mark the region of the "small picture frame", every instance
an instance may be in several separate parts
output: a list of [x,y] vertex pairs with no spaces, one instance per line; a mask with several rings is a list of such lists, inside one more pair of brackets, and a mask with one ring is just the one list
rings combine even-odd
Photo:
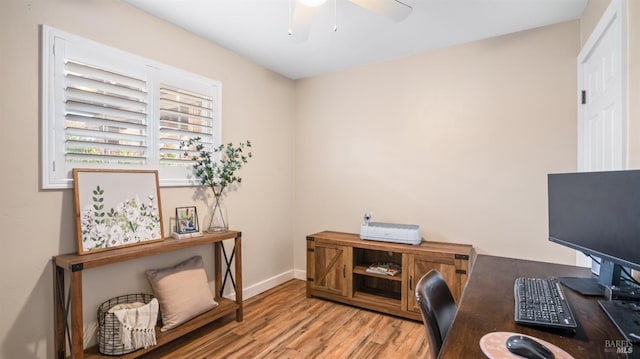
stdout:
[[199,232],[198,218],[196,206],[190,206],[188,207],[176,207],[176,226],[175,230],[177,234],[181,234]]

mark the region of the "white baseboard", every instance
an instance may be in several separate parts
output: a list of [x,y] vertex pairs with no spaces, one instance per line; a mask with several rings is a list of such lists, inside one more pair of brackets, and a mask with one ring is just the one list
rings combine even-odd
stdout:
[[294,278],[297,279],[306,281],[307,279],[306,274],[306,270],[301,270],[295,269],[293,270],[294,274]]
[[[261,293],[275,287],[292,279],[301,279],[306,280],[306,277],[303,275],[301,276],[293,270],[290,270],[262,281],[251,286],[243,288],[243,300],[248,299]],[[235,301],[235,292],[231,292],[229,293],[225,293],[224,297]]]

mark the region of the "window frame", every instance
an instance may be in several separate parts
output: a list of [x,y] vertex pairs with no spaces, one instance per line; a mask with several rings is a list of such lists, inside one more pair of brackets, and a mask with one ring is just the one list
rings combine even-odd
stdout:
[[[84,51],[97,59],[101,56],[111,59],[119,66],[126,68],[130,63],[132,70],[128,75],[144,71],[147,95],[146,113],[146,136],[147,146],[143,165],[129,166],[114,164],[98,165],[94,168],[121,169],[147,169],[158,170],[160,186],[167,187],[199,185],[199,181],[194,177],[190,159],[184,166],[160,166],[160,88],[163,84],[211,97],[213,102],[211,123],[212,135],[200,136],[210,140],[205,143],[212,148],[221,144],[221,123],[222,85],[220,81],[214,80],[90,40],[54,28],[43,24],[41,28],[41,109],[41,185],[41,189],[64,189],[73,188],[72,166],[63,159],[66,153],[65,143],[65,129],[60,126],[65,116],[65,87],[64,74],[60,73],[68,56],[69,47],[80,53]],[[101,59],[89,64],[98,66]],[[79,168],[94,167],[78,164]],[[60,46],[61,40],[64,45],[62,49],[55,47]]]

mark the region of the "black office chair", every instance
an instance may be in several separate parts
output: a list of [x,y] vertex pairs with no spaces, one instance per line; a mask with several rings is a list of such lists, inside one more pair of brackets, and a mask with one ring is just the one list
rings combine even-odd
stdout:
[[431,270],[422,277],[418,282],[415,289],[415,296],[420,308],[427,336],[430,342],[431,353],[433,358],[437,357],[443,342],[446,336],[457,309],[454,299],[448,286],[441,274],[436,270]]

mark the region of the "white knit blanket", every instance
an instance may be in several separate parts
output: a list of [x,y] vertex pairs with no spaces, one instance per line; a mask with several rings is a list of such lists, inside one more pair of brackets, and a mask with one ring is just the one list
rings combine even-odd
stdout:
[[155,326],[157,321],[158,309],[159,308],[157,299],[153,298],[148,304],[138,302],[125,304],[119,304],[109,309],[109,313],[113,313],[120,323],[120,339],[125,348],[148,348],[149,346],[156,345]]

